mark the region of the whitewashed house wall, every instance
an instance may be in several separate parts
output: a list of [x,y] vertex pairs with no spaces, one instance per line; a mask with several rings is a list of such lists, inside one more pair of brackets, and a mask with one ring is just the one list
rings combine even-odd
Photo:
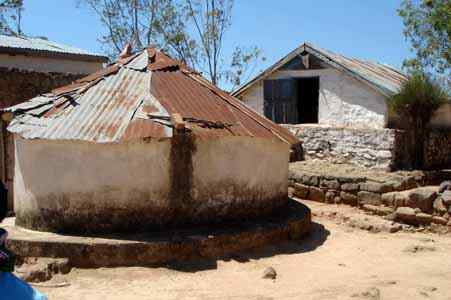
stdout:
[[[283,70],[277,71],[270,75],[267,79],[280,79],[310,77],[320,77],[320,82],[318,120],[318,124],[343,127],[366,128],[372,128],[377,129],[386,127],[387,106],[383,96],[367,85],[340,71],[330,68],[325,69],[309,70],[301,70],[297,71],[289,70]],[[261,80],[239,96],[249,106],[261,114],[263,114],[264,95],[263,80]]]

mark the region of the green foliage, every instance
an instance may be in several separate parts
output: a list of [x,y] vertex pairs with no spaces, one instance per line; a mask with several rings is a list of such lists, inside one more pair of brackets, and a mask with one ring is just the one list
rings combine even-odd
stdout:
[[21,19],[23,8],[24,10],[23,4],[23,0],[2,0],[0,3],[0,33],[10,35],[18,35],[22,34],[21,27]]
[[403,83],[399,92],[388,99],[388,104],[392,111],[401,116],[412,119],[419,119],[426,124],[429,122],[435,110],[439,108],[444,103],[449,100],[446,91],[440,87],[441,86],[425,74],[420,72],[415,72],[410,78],[409,80]]
[[126,43],[131,43],[135,50],[152,44],[157,46],[193,68],[205,74],[214,84],[227,83],[234,85],[240,84],[242,79],[253,64],[261,56],[258,48],[237,46],[231,58],[225,56],[223,52],[224,38],[232,23],[233,0],[78,0],[80,4],[85,4],[97,14],[107,31],[100,39],[110,57],[114,58],[122,50]]
[[254,46],[250,48],[236,47],[232,55],[232,60],[229,71],[225,72],[225,76],[228,82],[232,84],[232,90],[233,90],[241,85],[245,82],[249,80],[250,77],[254,72],[258,62],[267,60],[266,58],[261,56],[261,50]]
[[451,73],[451,49],[450,45],[451,29],[451,1],[447,0],[404,0],[398,12],[403,19],[405,27],[404,33],[407,39],[411,42],[412,46],[416,53],[416,57],[405,61],[404,66],[411,70],[424,70],[431,71],[442,78],[449,88]]
[[440,85],[424,73],[419,72],[415,72],[408,81],[404,82],[398,94],[391,96],[387,100],[390,109],[398,117],[397,126],[401,129],[405,129],[409,137],[407,141],[410,145],[406,145],[411,159],[413,168],[422,168],[424,155],[423,147],[427,134],[428,125],[435,111],[443,104],[450,100],[446,91],[440,87]]

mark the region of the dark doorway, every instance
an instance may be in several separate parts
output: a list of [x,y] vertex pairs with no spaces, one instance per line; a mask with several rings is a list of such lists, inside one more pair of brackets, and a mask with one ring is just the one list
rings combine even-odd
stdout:
[[268,118],[277,123],[291,124],[308,123],[318,123],[319,82],[319,77],[310,77],[306,78],[295,78],[268,80],[264,80],[264,115]]
[[298,112],[298,123],[318,123],[319,94],[319,77],[310,77],[306,78],[298,78],[297,82],[298,106],[297,104]]
[[298,121],[298,100],[297,91],[298,93],[297,82],[295,79],[290,78],[288,79],[264,80],[264,115],[271,120],[277,123],[290,124],[296,124]]

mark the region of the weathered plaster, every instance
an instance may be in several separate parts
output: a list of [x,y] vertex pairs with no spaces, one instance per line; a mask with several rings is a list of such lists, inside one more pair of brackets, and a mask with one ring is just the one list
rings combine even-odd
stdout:
[[38,57],[19,55],[0,54],[0,67],[15,68],[22,70],[45,72],[70,73],[73,74],[90,74],[102,68],[103,62],[94,62],[56,58]]
[[[171,140],[124,144],[99,144],[64,141],[26,140],[16,136],[15,195],[15,209],[18,224],[29,228],[52,231],[73,232],[102,232],[147,230],[164,226],[191,223],[207,223],[261,216],[270,213],[286,204],[289,148],[287,144],[275,140],[238,137],[208,140],[196,139],[190,159],[177,160],[171,155]],[[174,173],[174,163],[192,164],[192,174]],[[192,176],[187,181],[174,176]],[[185,191],[187,196],[181,196]]]
[[269,214],[272,210],[285,205],[287,200],[289,149],[289,145],[276,140],[249,138],[236,138],[232,137],[213,140],[207,140],[197,143],[196,151],[193,157],[193,190],[192,195],[194,203],[199,203],[200,210],[204,210],[203,218],[208,218],[208,214],[214,211],[214,215],[220,218],[230,215],[236,218]]
[[[344,73],[331,68],[329,69],[307,70],[295,71],[278,71],[271,75],[268,79],[298,78],[305,77],[320,77],[319,114],[318,119],[320,124],[345,127],[366,128],[382,128],[386,126],[387,105],[383,96],[368,86]],[[260,81],[243,94],[241,97],[246,104],[261,114],[263,114],[263,81]]]
[[167,202],[169,187],[169,155],[170,141],[133,144],[106,145],[72,142],[33,140],[26,140],[16,136],[16,157],[14,187],[15,195],[14,204],[18,222],[29,227],[40,227],[51,230],[66,229],[74,231],[78,225],[82,228],[91,222],[98,223],[98,228],[108,227],[123,218],[125,226],[139,223],[149,212],[149,208],[156,210]]

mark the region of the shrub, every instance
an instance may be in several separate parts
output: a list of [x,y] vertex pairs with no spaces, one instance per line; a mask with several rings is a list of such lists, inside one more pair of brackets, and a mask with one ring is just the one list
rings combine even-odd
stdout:
[[397,127],[406,131],[409,137],[408,140],[410,142],[409,149],[409,153],[412,163],[411,167],[417,169],[423,168],[424,156],[424,141],[427,137],[427,128],[434,113],[440,106],[449,100],[449,96],[443,88],[426,74],[420,72],[416,72],[406,81],[402,85],[398,93],[388,97],[388,105],[392,113],[396,115],[398,120]]

